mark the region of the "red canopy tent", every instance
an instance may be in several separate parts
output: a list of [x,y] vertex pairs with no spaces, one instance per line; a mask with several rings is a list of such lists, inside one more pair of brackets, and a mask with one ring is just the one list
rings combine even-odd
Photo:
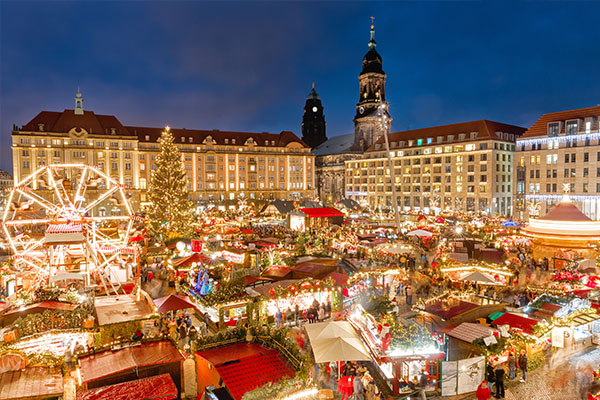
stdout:
[[254,230],[247,228],[245,229],[240,233],[245,234],[255,234],[256,232]]
[[165,312],[172,311],[189,308],[195,308],[195,306],[190,300],[187,296],[183,296],[171,294],[167,296],[154,300],[155,305],[158,307],[158,312]]
[[180,258],[173,261],[173,265],[174,267],[178,267],[191,264],[195,262],[198,263],[206,264],[210,264],[214,261],[209,257],[208,257],[199,253],[193,253],[192,255],[185,257]]
[[172,399],[176,399],[178,395],[177,389],[169,373],[155,376],[93,389],[77,393],[77,400],[140,400],[159,399],[163,400]]
[[332,207],[321,207],[317,208],[301,208],[300,210],[310,218],[316,218],[337,217],[343,217],[344,215],[342,212]]
[[533,328],[538,322],[538,320],[529,318],[523,317],[519,315],[510,313],[506,313],[501,316],[493,321],[493,323],[495,326],[508,324],[512,328],[517,328],[522,330],[526,333],[531,334],[533,333]]

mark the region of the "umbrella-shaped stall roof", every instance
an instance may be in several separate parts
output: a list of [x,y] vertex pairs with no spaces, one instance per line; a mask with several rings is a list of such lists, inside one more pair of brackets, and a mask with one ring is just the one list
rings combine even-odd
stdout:
[[356,332],[350,323],[346,321],[333,321],[308,325],[305,326],[313,351],[316,363],[335,361],[369,361],[371,358],[367,350]]
[[459,279],[463,281],[477,282],[485,284],[494,284],[496,283],[493,277],[479,271],[475,271],[466,274]]
[[190,300],[187,296],[183,296],[171,294],[167,296],[154,300],[155,305],[158,307],[158,312],[165,312],[178,310],[183,309],[191,308],[195,308],[195,306]]
[[422,229],[418,229],[407,233],[407,236],[414,236],[425,237],[429,237],[433,236],[433,233]]

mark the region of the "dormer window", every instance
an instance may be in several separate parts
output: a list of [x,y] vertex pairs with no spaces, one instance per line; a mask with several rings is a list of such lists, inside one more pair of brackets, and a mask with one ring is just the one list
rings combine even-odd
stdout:
[[437,136],[437,142],[438,144],[443,142],[443,136]]
[[428,137],[426,141],[427,144],[432,144],[433,140],[433,138],[429,137]]
[[181,137],[181,142],[184,143],[185,143],[185,137]]
[[188,137],[189,144],[190,143],[194,142],[193,141],[193,137]]
[[408,146],[411,147],[413,146],[414,141],[413,140],[409,140],[408,142]]
[[559,135],[560,131],[560,122],[550,122],[552,123],[548,123],[548,136],[551,137],[555,137]]
[[208,144],[212,143],[213,140],[211,136],[207,136],[204,140],[203,143]]
[[453,142],[454,140],[454,135],[448,135],[448,142]]
[[274,146],[275,146],[275,140],[272,140],[271,144]]
[[254,144],[254,140],[252,138],[248,138],[245,143],[245,145],[252,145]]
[[38,125],[38,130],[41,132],[45,131],[44,130],[44,126],[46,126],[42,123],[41,123],[39,124]]
[[382,147],[381,146],[378,142],[375,146],[375,149],[378,150]]
[[570,120],[566,122],[566,135],[576,135],[579,130],[579,120]]
[[475,140],[477,138],[478,132],[471,132],[470,134],[470,138],[471,140]]
[[115,135],[116,133],[116,128],[110,128],[111,135]]
[[462,133],[460,135],[459,133],[458,140],[460,141],[464,141],[466,136],[466,134]]
[[224,141],[225,144],[229,144],[229,139],[227,138],[225,138]]
[[231,143],[234,144],[236,143],[236,139],[234,138],[233,137]]

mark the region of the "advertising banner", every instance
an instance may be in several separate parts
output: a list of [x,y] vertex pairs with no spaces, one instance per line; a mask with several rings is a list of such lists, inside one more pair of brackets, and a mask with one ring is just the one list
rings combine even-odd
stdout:
[[442,372],[441,370],[442,377],[441,388],[442,392],[442,396],[453,396],[457,394],[457,377],[458,361],[449,361],[447,362],[442,362]]
[[477,357],[458,361],[458,375],[457,394],[462,394],[476,391],[478,386],[484,380],[485,364],[485,357],[481,356],[482,357]]

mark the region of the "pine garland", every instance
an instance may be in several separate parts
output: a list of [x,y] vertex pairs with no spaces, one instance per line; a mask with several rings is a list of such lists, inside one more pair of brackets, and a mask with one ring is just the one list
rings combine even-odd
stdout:
[[193,232],[193,204],[189,199],[188,180],[181,157],[181,153],[175,144],[172,134],[166,129],[159,140],[161,150],[156,159],[156,168],[152,173],[149,189],[149,208],[148,217],[150,232],[165,239],[177,235],[188,238]]

